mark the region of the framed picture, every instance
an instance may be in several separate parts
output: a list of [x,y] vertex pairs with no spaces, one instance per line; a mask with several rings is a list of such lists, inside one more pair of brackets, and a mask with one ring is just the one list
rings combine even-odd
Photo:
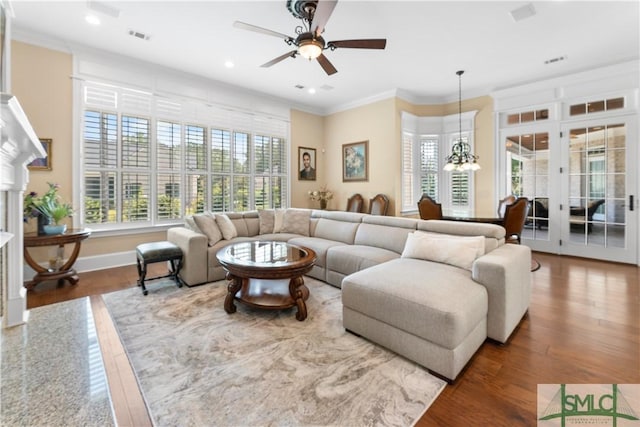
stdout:
[[302,147],[298,147],[299,167],[298,166],[299,173],[299,180],[303,180],[316,181],[316,150],[312,148]]
[[52,150],[51,152],[52,139],[40,139],[44,149],[47,154],[46,157],[34,159],[31,163],[28,164],[28,169],[33,170],[52,170],[52,157],[51,159]]
[[347,144],[343,144],[342,148],[343,170],[343,182],[358,181],[368,181],[368,141]]

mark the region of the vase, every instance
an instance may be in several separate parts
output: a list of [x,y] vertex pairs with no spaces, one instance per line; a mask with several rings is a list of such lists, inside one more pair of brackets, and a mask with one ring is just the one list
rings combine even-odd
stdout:
[[327,200],[320,200],[320,206],[321,210],[326,210],[327,206]]
[[52,219],[47,216],[40,214],[41,215],[37,215],[37,234],[40,235],[44,235],[48,233],[45,233],[44,227],[50,224]]
[[67,224],[57,225],[48,224],[43,226],[44,232],[47,235],[55,235],[62,234],[66,231],[67,227]]

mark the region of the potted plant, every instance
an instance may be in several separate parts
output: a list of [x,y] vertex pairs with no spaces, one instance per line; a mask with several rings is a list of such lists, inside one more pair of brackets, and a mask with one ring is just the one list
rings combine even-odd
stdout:
[[60,234],[66,232],[66,224],[59,224],[63,219],[72,216],[73,212],[72,206],[68,203],[62,201],[58,193],[59,184],[48,183],[49,187],[46,193],[39,197],[36,192],[31,192],[26,195],[24,199],[24,219],[26,223],[29,218],[35,217],[38,218],[38,234]]

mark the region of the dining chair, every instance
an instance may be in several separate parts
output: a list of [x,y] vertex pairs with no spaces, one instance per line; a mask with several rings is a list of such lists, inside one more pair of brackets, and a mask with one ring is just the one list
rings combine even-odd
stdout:
[[503,222],[503,226],[506,231],[505,239],[507,243],[521,244],[521,236],[527,216],[529,207],[529,202],[527,198],[523,197],[518,197],[515,202],[505,207],[505,212]]
[[387,196],[383,194],[378,194],[371,199],[370,198],[369,209],[369,214],[374,215],[382,215],[382,216],[386,215],[388,210],[389,204],[389,200]]
[[354,212],[359,213],[363,212],[364,200],[361,194],[358,193],[354,194],[349,198],[348,198],[346,210],[348,212]]
[[417,203],[420,217],[422,219],[428,220],[433,219],[442,219],[443,216],[442,211],[442,206],[426,194],[423,194],[421,198]]
[[498,217],[503,218],[504,218],[506,206],[512,204],[516,201],[516,197],[513,195],[509,195],[507,196],[501,200],[499,202],[497,213],[498,213]]

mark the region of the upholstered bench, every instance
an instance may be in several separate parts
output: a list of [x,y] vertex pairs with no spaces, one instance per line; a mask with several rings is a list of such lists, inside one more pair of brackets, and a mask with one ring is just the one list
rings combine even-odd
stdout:
[[347,330],[385,347],[419,364],[450,381],[454,380],[487,337],[487,323],[488,297],[486,288],[472,280],[469,272],[463,269],[440,263],[408,258],[399,258],[357,272],[345,277],[342,283],[343,325]]
[[[183,252],[177,245],[167,241],[161,241],[141,244],[136,247],[136,257],[138,273],[139,277],[138,284],[141,288],[144,296],[148,294],[145,284],[145,281],[153,280],[170,277],[175,281],[178,287],[182,287],[182,283],[178,275],[182,266]],[[147,265],[159,262],[168,262],[170,267],[169,273],[165,275],[150,278],[146,278],[147,269]]]

